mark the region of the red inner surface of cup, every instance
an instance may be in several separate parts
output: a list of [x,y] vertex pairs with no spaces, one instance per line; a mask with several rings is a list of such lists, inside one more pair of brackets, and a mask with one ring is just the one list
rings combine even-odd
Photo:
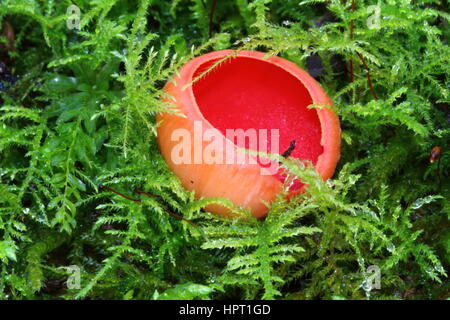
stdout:
[[[266,61],[244,57],[236,57],[223,62],[193,84],[193,92],[198,106],[204,117],[217,129],[225,135],[227,129],[257,129],[268,129],[267,150],[258,151],[270,151],[270,129],[278,129],[280,134],[279,145],[279,153],[281,154],[289,148],[291,141],[295,140],[296,145],[290,156],[301,159],[309,160],[315,165],[319,155],[323,153],[323,148],[321,144],[321,126],[316,109],[307,109],[313,102],[307,90],[299,80],[287,71]],[[208,61],[199,67],[194,74],[194,79],[200,75],[216,61]],[[244,145],[238,145],[239,148],[252,149],[247,138]],[[296,184],[291,190],[300,188],[300,184]]]

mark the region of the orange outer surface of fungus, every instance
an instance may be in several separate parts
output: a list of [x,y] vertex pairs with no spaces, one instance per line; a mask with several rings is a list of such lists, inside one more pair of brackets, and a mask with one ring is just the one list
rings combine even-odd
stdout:
[[[201,121],[203,131],[214,128],[212,124],[202,114],[195,98],[192,81],[199,73],[200,67],[231,55],[230,59],[237,57],[243,57],[253,59],[278,67],[298,79],[307,91],[314,105],[332,106],[332,102],[318,83],[306,72],[293,63],[282,58],[274,56],[265,59],[263,52],[249,51],[234,52],[230,50],[223,50],[209,53],[193,59],[184,65],[179,71],[179,75],[167,83],[164,89],[168,96],[163,99],[184,116],[171,113],[162,113],[157,115],[158,126],[158,143],[162,154],[169,167],[179,178],[183,186],[188,190],[194,190],[196,197],[221,197],[229,199],[236,205],[249,209],[255,217],[261,218],[267,215],[268,209],[264,202],[271,203],[282,189],[283,183],[273,175],[269,174],[265,175],[261,174],[262,167],[258,164],[225,164],[209,164],[205,163],[177,164],[172,160],[171,155],[172,149],[180,142],[172,140],[172,132],[177,129],[185,129],[194,135],[194,121]],[[328,108],[316,108],[311,110],[316,112],[320,123],[320,141],[323,151],[317,158],[315,162],[315,168],[324,180],[331,179],[340,156],[340,126],[338,116]],[[213,204],[205,208],[209,211],[224,216],[234,215],[229,209],[219,205]],[[231,145],[235,151],[238,147],[222,135],[224,145]],[[214,142],[202,140],[203,148]],[[192,143],[192,153],[194,153],[194,143]]]

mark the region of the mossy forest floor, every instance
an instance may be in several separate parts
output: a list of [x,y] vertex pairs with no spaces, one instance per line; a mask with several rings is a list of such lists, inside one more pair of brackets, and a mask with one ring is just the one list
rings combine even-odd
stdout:
[[[1,0],[0,11],[0,299],[382,299],[449,299],[448,273],[450,262],[450,94],[449,3],[445,0],[229,0],[141,0]],[[220,219],[202,209],[210,203],[230,205],[226,199],[198,199],[182,188],[177,178],[168,169],[156,145],[156,113],[168,111],[161,99],[163,84],[190,58],[219,49],[257,50],[284,57],[308,71],[320,82],[333,101],[342,125],[342,156],[333,179],[323,182],[313,170],[284,159],[282,165],[309,185],[307,192],[287,202],[282,194],[272,206],[265,221]],[[98,186],[108,186],[130,196],[140,197],[141,203],[129,201]],[[165,213],[169,210],[194,222],[196,227]],[[440,145],[441,155],[431,164],[430,151]],[[132,193],[135,188],[154,194],[154,198]],[[373,282],[378,273],[380,283]]]

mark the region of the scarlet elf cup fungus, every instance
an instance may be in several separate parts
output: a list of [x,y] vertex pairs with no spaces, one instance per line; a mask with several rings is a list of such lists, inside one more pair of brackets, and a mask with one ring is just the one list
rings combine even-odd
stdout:
[[[158,114],[158,143],[163,156],[171,169],[180,179],[183,186],[189,190],[194,190],[197,197],[226,197],[235,204],[251,210],[252,214],[258,218],[264,217],[268,210],[264,202],[271,203],[282,188],[285,176],[281,175],[276,162],[240,152],[242,148],[256,151],[282,154],[286,149],[291,157],[311,161],[323,179],[329,179],[333,174],[340,155],[340,128],[338,116],[329,108],[307,108],[311,105],[332,106],[331,100],[316,81],[306,72],[290,61],[275,56],[266,58],[262,52],[221,50],[203,55],[191,60],[179,70],[179,75],[167,83],[164,89],[168,95],[165,99],[177,113]],[[227,216],[231,214],[230,210],[220,205],[210,205],[206,209],[214,213]],[[301,184],[296,182],[289,190],[294,193],[299,191]]]

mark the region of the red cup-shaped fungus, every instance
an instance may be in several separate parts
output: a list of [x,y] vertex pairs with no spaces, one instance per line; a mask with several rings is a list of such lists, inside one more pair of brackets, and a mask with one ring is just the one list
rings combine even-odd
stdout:
[[[282,189],[283,179],[276,162],[270,162],[263,158],[240,152],[241,149],[282,154],[287,150],[291,157],[311,161],[323,179],[329,179],[333,174],[340,155],[340,128],[338,116],[328,108],[308,108],[310,104],[331,106],[332,102],[317,82],[306,72],[290,61],[274,56],[266,58],[262,52],[224,50],[209,53],[192,59],[179,70],[179,75],[165,85],[165,90],[168,95],[165,99],[177,113],[161,113],[156,118],[160,124],[158,128],[158,143],[163,156],[171,170],[177,175],[186,189],[195,191],[196,197],[221,197],[229,199],[235,204],[250,210],[255,217],[260,218],[267,214],[268,209],[264,202],[271,203]],[[227,217],[232,214],[230,210],[220,205],[210,205],[205,209]],[[298,183],[291,191],[295,194],[300,188]]]

